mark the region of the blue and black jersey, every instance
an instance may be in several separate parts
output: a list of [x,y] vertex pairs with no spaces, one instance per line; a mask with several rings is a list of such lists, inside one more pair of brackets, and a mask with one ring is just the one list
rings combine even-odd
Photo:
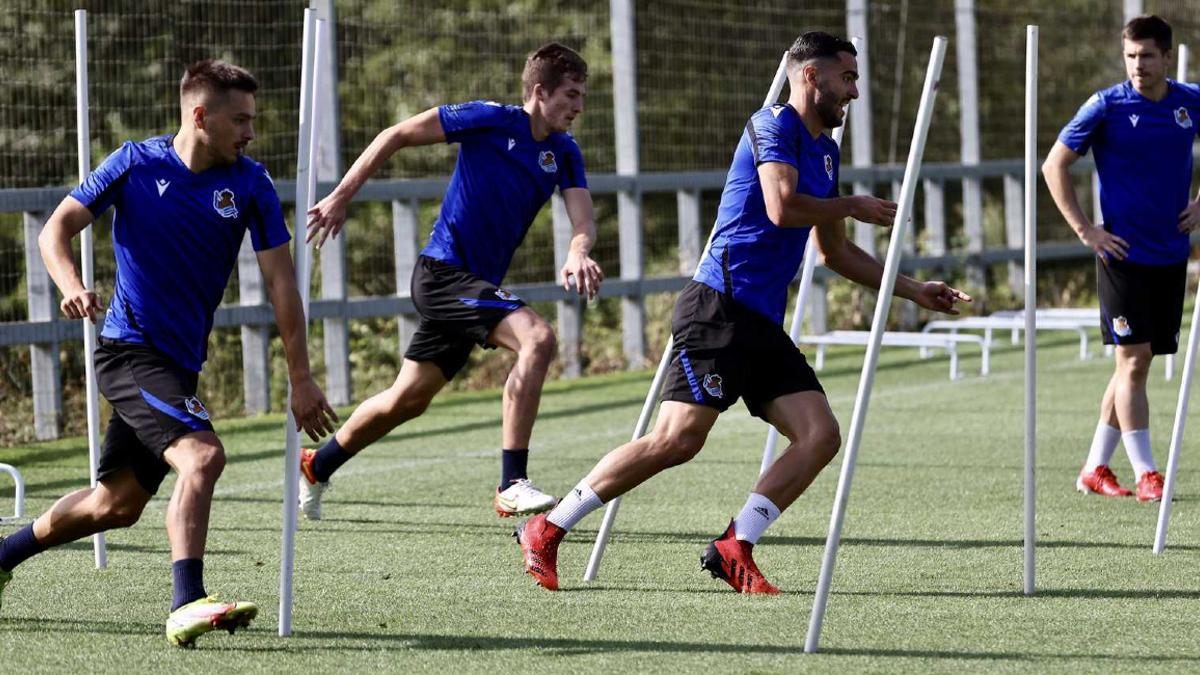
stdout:
[[569,133],[553,133],[544,140],[536,142],[532,135],[529,116],[521,107],[490,102],[477,101],[443,106],[437,110],[448,143],[459,143],[460,149],[455,168],[429,242],[421,254],[465,269],[492,284],[499,285],[506,273],[515,252],[542,206],[548,201],[556,187],[562,189],[587,187],[581,151]]
[[787,104],[777,104],[758,111],[749,120],[738,144],[726,181],[709,250],[698,266],[694,279],[732,297],[735,301],[780,323],[783,319],[788,287],[802,263],[811,227],[778,227],[768,217],[757,167],[763,162],[780,162],[793,166],[798,174],[796,192],[822,198],[836,197],[840,162],[837,144],[823,133],[814,137],[808,132],[796,110]]
[[173,136],[163,136],[123,144],[70,193],[97,217],[114,206],[112,233],[117,272],[115,288],[101,335],[105,338],[154,346],[189,371],[199,372],[206,358],[208,335],[247,229],[256,252],[274,248],[291,240],[273,184],[264,166],[243,156],[232,165],[213,167],[197,174],[188,169],[172,147]]
[[1168,94],[1160,101],[1151,101],[1143,96],[1127,81],[1096,93],[1088,99],[1059,135],[1058,140],[1081,156],[1093,149],[1100,183],[1100,197],[1103,224],[1106,230],[1129,242],[1128,260],[1135,263],[1157,265],[1178,263],[1188,257],[1188,234],[1178,232],[1179,213],[1188,205],[1193,164],[1192,145],[1200,125],[1200,87],[1168,80]]

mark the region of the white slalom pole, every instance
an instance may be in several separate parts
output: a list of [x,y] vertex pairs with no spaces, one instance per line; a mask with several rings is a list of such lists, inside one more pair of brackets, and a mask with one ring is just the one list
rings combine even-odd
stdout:
[[[1175,485],[1176,474],[1186,421],[1190,392],[1191,377],[1194,371],[1198,332],[1200,332],[1200,293],[1197,294],[1188,341],[1172,433],[1167,469],[1153,547],[1154,554],[1160,554],[1165,550],[1166,537]],[[1180,44],[1178,48],[1178,66],[1177,81],[1186,82],[1187,64],[1189,53],[1186,45]],[[1171,379],[1173,368],[1173,361],[1168,361],[1167,379]]]
[[[646,433],[666,372],[671,360],[670,356],[673,349],[673,336],[667,342],[635,428],[631,440],[636,440]],[[584,574],[584,581],[591,581],[595,579],[610,536],[621,499],[617,497],[610,501],[607,507]],[[787,52],[785,52],[779,63],[767,95],[764,100],[763,108],[777,102],[786,81]],[[712,241],[712,232],[701,255],[701,261],[706,256]]]
[[[802,265],[801,278],[789,333],[792,342],[797,343],[801,335],[802,324],[809,296],[811,291],[817,256],[816,232],[815,227],[810,233]],[[763,475],[772,465],[779,437],[778,429],[772,425],[768,425],[768,433],[763,452],[759,474]],[[840,149],[845,129],[845,119],[842,125],[833,130],[832,138]],[[858,53],[862,54],[863,50],[862,37],[852,37],[851,42]],[[861,80],[860,87],[864,84]]]
[[873,320],[871,334],[862,371],[836,494],[829,532],[804,649],[807,654],[817,651],[849,494],[883,335],[894,289],[907,228],[913,208],[912,204],[919,175],[948,38],[939,36],[934,39],[908,157],[895,221],[889,245]]
[[[303,45],[296,183],[296,199],[294,219],[294,261],[297,285],[302,301],[306,333],[309,303],[309,245],[305,242],[307,214],[313,203],[316,186],[315,166],[319,124],[315,93],[318,87],[320,38],[324,21],[316,19],[315,9],[304,9]],[[283,499],[283,522],[280,581],[279,636],[290,636],[292,631],[293,585],[298,508],[299,454],[302,434],[297,429],[291,406],[292,391],[289,383]]]
[[1025,293],[1025,442],[1024,511],[1024,594],[1031,597],[1035,592],[1036,502],[1035,466],[1036,462],[1036,292],[1037,192],[1038,184],[1036,139],[1037,135],[1037,109],[1038,91],[1037,84],[1039,28],[1030,24],[1027,28],[1025,117],[1024,215],[1025,221],[1024,281]]
[[[90,164],[90,144],[87,54],[87,10],[75,10],[74,15],[75,23],[77,154],[79,179],[81,183],[86,180],[91,171]],[[96,326],[85,317],[83,321],[84,331],[86,396],[90,478],[90,484],[93,489],[97,487],[100,445],[98,389],[95,370]],[[81,240],[82,273],[84,286],[90,290],[94,290],[94,228],[91,224],[82,231]],[[107,555],[105,533],[101,532],[93,535],[93,548],[96,569],[107,568]]]
[[[1176,47],[1177,61],[1177,67],[1176,82],[1187,82],[1187,77],[1189,50],[1187,44],[1180,44]],[[1173,379],[1174,371],[1174,354],[1166,354],[1164,361],[1164,376],[1165,380],[1169,381]]]

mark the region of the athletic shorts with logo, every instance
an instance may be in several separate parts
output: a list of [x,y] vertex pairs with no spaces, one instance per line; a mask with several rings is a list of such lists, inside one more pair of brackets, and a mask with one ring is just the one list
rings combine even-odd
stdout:
[[419,256],[411,284],[411,296],[421,320],[405,352],[405,358],[415,361],[433,362],[441,369],[447,380],[451,380],[465,365],[475,344],[490,349],[496,347],[487,342],[488,336],[505,317],[526,305],[520,298],[456,265],[452,265],[426,256]]
[[191,433],[213,429],[207,410],[197,396],[198,374],[183,368],[169,357],[148,345],[112,340],[101,337],[95,355],[97,381],[100,392],[114,409],[103,442],[99,462],[98,478],[105,478],[125,468],[131,468],[139,484],[151,494],[156,493],[170,468],[162,456],[175,439]]
[[1107,266],[1097,258],[1096,266],[1097,286],[1100,304],[1102,338],[1105,344],[1128,345],[1150,343],[1153,354],[1173,354],[1177,351],[1186,281],[1186,261],[1165,265],[1148,265],[1109,259]]
[[700,404],[724,412],[741,396],[752,415],[765,418],[765,405],[786,394],[809,391],[825,393],[814,372],[803,355],[780,325],[758,312],[749,309],[704,283],[691,281],[681,293],[675,305],[672,321],[674,345],[671,364],[664,383],[662,400]]

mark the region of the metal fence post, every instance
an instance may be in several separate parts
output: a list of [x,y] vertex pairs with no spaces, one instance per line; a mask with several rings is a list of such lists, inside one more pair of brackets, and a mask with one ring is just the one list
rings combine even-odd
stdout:
[[[1024,190],[1021,177],[1016,175],[1004,175],[1004,210],[1006,233],[1006,243],[1009,248],[1024,248]],[[1008,285],[1015,298],[1024,286],[1024,265],[1019,261],[1014,260],[1008,264]]]
[[[59,343],[30,344],[31,368],[34,411],[34,428],[36,439],[45,440],[58,438],[61,430],[62,410],[62,391],[59,362]],[[37,213],[25,212],[23,219],[28,315],[28,321],[56,321],[57,314],[56,292],[40,254],[37,238],[48,218],[48,213]]]
[[[634,15],[633,0],[610,0],[611,24],[613,99],[617,174],[621,176],[636,176],[639,172],[639,162]],[[641,194],[635,186],[618,193],[618,214],[620,277],[624,280],[642,280],[643,268]],[[628,368],[641,368],[645,360],[645,317],[644,298],[640,293],[622,298],[622,326],[624,354]]]
[[[410,293],[411,277],[418,257],[419,203],[417,199],[404,200],[392,200],[393,241],[396,281],[396,295],[407,297]],[[403,353],[416,329],[418,321],[416,315],[400,315],[398,319],[400,350]]]
[[[244,407],[247,414],[267,413],[271,408],[270,382],[269,332],[267,326],[251,326],[243,325],[240,329],[242,352]],[[246,232],[238,257],[239,305],[259,305],[266,301],[265,289],[249,232]],[[295,236],[304,236],[299,233]]]
[[681,189],[676,192],[679,246],[678,251],[679,271],[680,275],[692,275],[698,266],[703,246],[703,240],[701,234],[701,192],[697,189]]
[[[849,107],[849,114],[852,166],[856,168],[870,168],[873,164],[872,152],[873,136],[871,89],[873,80],[870,75],[869,48],[863,48],[857,57],[860,79],[867,84],[859,90],[859,100]],[[846,0],[848,36],[862,38],[863,44],[869,46],[868,31],[868,0]],[[878,257],[875,226],[855,221],[854,226],[854,240],[858,246],[872,255]],[[855,182],[852,187],[853,194],[873,194],[874,185],[866,182]]]
[[[956,57],[958,70],[962,163],[967,166],[977,165],[980,160],[980,126],[979,119],[975,0],[955,0]],[[968,253],[981,253],[984,248],[983,210],[981,180],[976,177],[969,177],[962,180],[964,228]],[[985,282],[984,269],[976,264],[967,267],[967,278],[975,287],[982,288]]]
[[[325,394],[332,405],[348,405],[352,399],[352,391],[350,370],[348,321],[344,318],[328,318],[323,320],[323,334],[326,376]],[[319,114],[323,122],[320,130],[316,170],[317,180],[321,182],[335,182],[341,177],[341,142],[338,97],[334,95],[318,96],[318,105],[323,107]],[[321,294],[322,299],[345,300],[347,296],[345,235],[345,229],[340,236],[327,240],[320,250]],[[313,4],[319,18],[327,21],[321,34],[323,43],[317,51],[322,57],[316,68],[321,70],[319,78],[327,92],[336,92],[338,87],[335,10],[333,0],[316,0]]]
[[924,243],[924,251],[925,255],[938,256],[945,255],[947,248],[945,225],[944,184],[941,180],[927,179],[923,181],[925,230]]
[[[577,295],[572,291],[571,297],[556,302],[559,352],[559,358],[563,365],[563,378],[577,378],[582,374],[581,357],[582,303]],[[572,236],[572,226],[568,216],[563,198],[557,193],[552,196],[551,206],[555,257],[555,275],[566,261]]]

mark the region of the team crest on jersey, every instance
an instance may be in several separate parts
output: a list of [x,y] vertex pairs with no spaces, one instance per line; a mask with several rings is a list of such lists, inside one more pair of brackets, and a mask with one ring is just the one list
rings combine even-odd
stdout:
[[1112,321],[1112,327],[1114,334],[1120,337],[1127,337],[1131,334],[1132,330],[1126,317],[1122,316],[1117,316]]
[[239,215],[235,201],[235,196],[233,192],[227,188],[215,190],[213,196],[213,207],[223,218],[235,218]]
[[710,395],[716,398],[723,398],[723,391],[722,387],[723,381],[722,377],[718,374],[705,374],[702,385],[705,391]]
[[825,170],[830,180],[833,180],[834,176],[834,168],[832,159],[831,155],[827,154],[824,157]]
[[202,402],[197,397],[193,396],[184,400],[185,407],[188,413],[202,420],[208,421],[210,418],[209,414]]
[[553,173],[558,170],[558,163],[554,158],[554,153],[548,150],[543,150],[538,155],[538,166],[542,167],[542,171],[549,173]]
[[1174,115],[1176,123],[1182,128],[1192,128],[1193,124],[1188,111],[1186,107],[1180,107],[1175,111]]
[[501,299],[507,301],[519,301],[520,299],[517,295],[503,288],[499,288],[495,291],[495,295]]

